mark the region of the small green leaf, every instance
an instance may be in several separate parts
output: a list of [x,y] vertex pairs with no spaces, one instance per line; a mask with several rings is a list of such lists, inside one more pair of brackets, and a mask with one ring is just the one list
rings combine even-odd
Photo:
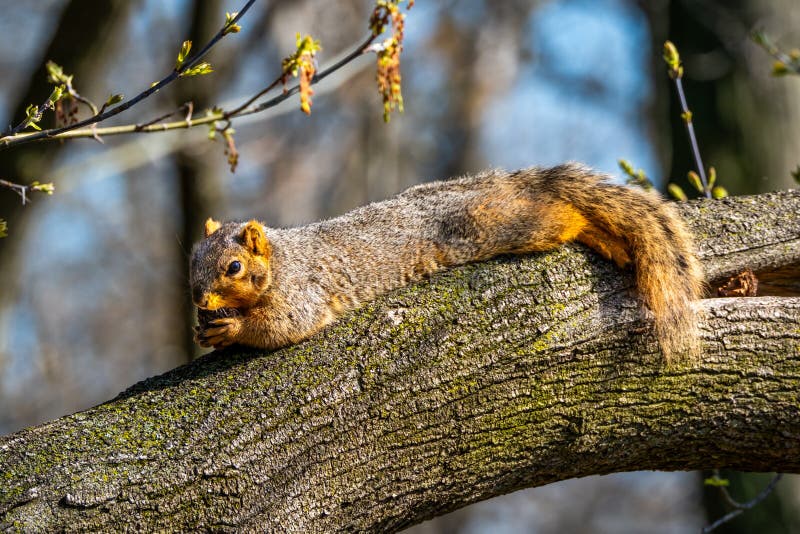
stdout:
[[631,163],[623,159],[619,159],[618,164],[627,177],[626,184],[631,185],[636,185],[646,190],[650,190],[653,189],[653,185],[643,169],[634,170],[634,168]]
[[48,60],[45,65],[48,75],[48,81],[51,83],[58,83],[63,75],[63,68],[51,60]]
[[52,182],[43,184],[38,182],[39,181],[35,181],[30,184],[30,189],[34,191],[45,193],[48,195],[52,195],[55,190],[54,184]]
[[681,187],[673,183],[669,183],[667,187],[668,191],[672,197],[679,201],[687,201],[688,198]]
[[46,64],[46,68],[48,75],[48,82],[54,84],[71,84],[73,76],[65,74],[61,66],[52,61],[48,61]]
[[711,166],[713,167],[709,167],[708,172],[708,186],[709,188],[713,188],[717,178],[716,171],[715,167]]
[[4,219],[0,219],[0,238],[7,237],[7,223]]
[[721,186],[717,186],[712,189],[711,194],[712,192],[712,197],[716,199],[720,199],[724,198],[728,196],[728,193],[726,189]]
[[309,34],[304,37],[298,32],[296,35],[296,50],[292,55],[283,59],[282,64],[282,70],[285,75],[289,75],[297,77],[300,69],[304,67],[314,57],[316,53],[322,49],[319,41],[314,40]]
[[778,60],[773,63],[772,70],[772,76],[782,76],[788,74],[790,71],[784,62]]
[[313,56],[314,54],[322,49],[319,41],[315,40],[309,35],[301,38],[301,35],[298,31],[296,34],[296,40],[297,50],[301,53],[307,53]]
[[722,478],[715,475],[704,480],[704,485],[714,487],[728,487],[730,484],[730,480]]
[[61,99],[62,96],[65,89],[65,85],[60,85],[55,87],[48,98],[51,106],[55,105],[56,102]]
[[751,39],[757,44],[763,46],[769,46],[769,42],[765,32],[756,30],[751,33]]
[[175,68],[177,71],[182,66],[191,49],[192,45],[192,40],[185,40],[182,44],[181,48],[177,57]]
[[120,102],[124,99],[124,95],[120,94],[113,94],[108,97],[108,98],[105,103],[106,106],[109,106],[114,105]]
[[667,65],[669,76],[674,79],[683,77],[683,69],[677,47],[669,40],[664,43],[663,50],[663,58]]
[[26,109],[26,126],[29,126],[37,130],[42,130],[36,123],[41,119],[41,115],[38,106],[31,104]]
[[226,18],[223,35],[226,35],[230,33],[237,33],[242,30],[240,24],[236,24],[232,21],[238,14],[238,12],[228,13],[226,11]]
[[194,66],[185,70],[185,71],[181,73],[181,76],[192,76],[203,75],[208,74],[213,72],[213,69],[210,63],[206,62],[201,62]]
[[699,192],[703,194],[704,190],[702,183],[698,174],[694,171],[688,171],[687,176],[689,183]]

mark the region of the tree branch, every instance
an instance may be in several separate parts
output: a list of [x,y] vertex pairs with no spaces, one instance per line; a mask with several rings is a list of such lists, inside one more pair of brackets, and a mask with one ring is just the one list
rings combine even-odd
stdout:
[[30,201],[30,194],[33,192],[38,192],[48,194],[52,194],[54,190],[54,187],[52,183],[41,184],[37,181],[30,184],[20,184],[8,181],[9,180],[0,179],[0,187],[12,190],[20,196],[22,205],[28,204],[26,203]]
[[696,239],[699,256],[705,267],[708,280],[713,281],[736,275],[748,267],[757,273],[766,273],[788,267],[800,267],[800,210],[800,189],[783,192],[725,198],[711,202],[687,202],[677,204]]
[[[18,134],[30,123],[28,119],[24,120],[15,127],[6,132],[0,133],[0,149],[27,143],[38,140],[66,138],[75,136],[64,135],[72,132],[78,129],[98,123],[116,115],[128,109],[153,94],[179,77],[185,72],[197,64],[220,39],[226,34],[229,27],[237,23],[250,8],[256,0],[249,0],[239,12],[219,30],[203,48],[161,80],[140,93],[133,98],[100,113],[78,122],[58,128],[49,129],[27,134]],[[90,129],[85,131],[92,134],[77,137],[95,137],[98,129]],[[36,109],[39,115],[48,108],[44,107],[50,102],[49,100]]]
[[[305,343],[267,354],[235,350],[216,353],[136,385],[108,403],[0,439],[0,530],[202,530],[393,531],[475,501],[518,489],[578,476],[642,469],[730,468],[800,473],[800,298],[709,299],[702,302],[703,358],[666,367],[632,293],[632,278],[578,246],[543,254],[500,259],[455,269],[372,302]],[[697,235],[704,266],[716,276],[751,266],[755,271],[797,265],[800,243],[800,191],[693,203],[683,207]]]
[[[179,111],[175,111],[143,124],[132,124],[100,128],[96,127],[86,128],[78,128],[97,121],[86,120],[68,127],[32,133],[22,133],[7,137],[0,136],[0,150],[12,146],[34,141],[81,138],[100,138],[108,136],[136,133],[152,133],[191,128],[259,113],[276,106],[293,95],[299,92],[301,85],[297,84],[283,91],[279,95],[252,107],[253,102],[279,85],[285,77],[282,73],[278,78],[245,102],[231,110],[218,110],[209,112],[201,117],[164,123],[159,121]],[[368,51],[376,36],[370,35],[367,39],[357,46],[344,57],[338,60],[332,65],[312,77],[311,85],[315,85],[324,78],[343,67]],[[96,117],[100,117],[118,108],[114,108]]]

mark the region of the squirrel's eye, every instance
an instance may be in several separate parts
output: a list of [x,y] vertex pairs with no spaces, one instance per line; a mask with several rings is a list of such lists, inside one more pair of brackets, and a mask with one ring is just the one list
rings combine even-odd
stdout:
[[242,266],[240,262],[238,261],[234,261],[229,264],[227,271],[227,275],[231,275],[231,276],[236,274],[240,271]]

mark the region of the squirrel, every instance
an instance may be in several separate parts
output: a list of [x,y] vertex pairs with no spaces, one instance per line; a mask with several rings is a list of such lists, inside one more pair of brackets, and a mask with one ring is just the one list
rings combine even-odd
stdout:
[[531,168],[510,172],[494,169],[477,175],[416,185],[387,200],[366,205],[341,216],[295,228],[272,229],[257,221],[221,223],[209,218],[205,224],[205,237],[193,247],[190,265],[190,282],[193,301],[203,314],[194,339],[202,346],[221,348],[235,343],[270,350],[305,340],[341,315],[374,297],[450,267],[483,260],[502,254],[521,254],[547,250],[575,241],[586,245],[621,268],[633,266],[638,293],[653,317],[658,341],[666,358],[697,352],[697,329],[691,302],[700,298],[704,283],[702,271],[693,251],[692,238],[672,206],[655,193],[608,183],[607,177],[579,164],[570,163],[548,168]]

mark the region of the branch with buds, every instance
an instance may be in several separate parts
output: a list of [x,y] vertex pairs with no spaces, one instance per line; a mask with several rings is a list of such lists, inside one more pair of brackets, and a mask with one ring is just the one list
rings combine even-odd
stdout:
[[[232,120],[238,117],[259,113],[275,106],[296,93],[300,93],[300,109],[307,114],[311,113],[313,91],[312,86],[367,52],[375,52],[378,59],[377,83],[384,102],[384,120],[388,122],[390,113],[395,109],[402,111],[402,97],[400,89],[400,53],[402,49],[405,14],[400,12],[399,5],[405,0],[377,0],[369,21],[370,35],[349,54],[326,69],[318,72],[316,55],[323,47],[309,35],[297,34],[295,51],[282,61],[280,73],[272,82],[239,105],[227,111],[214,106],[197,119],[193,117],[194,103],[188,102],[176,110],[142,123],[100,128],[98,124],[132,107],[180,77],[204,75],[214,72],[211,64],[201,60],[214,45],[227,35],[242,30],[238,22],[256,0],[249,0],[239,12],[226,14],[225,23],[213,38],[196,54],[191,55],[192,41],[186,40],[181,44],[172,73],[123,104],[123,94],[112,93],[100,108],[76,91],[72,75],[66,74],[60,66],[52,62],[47,63],[48,82],[55,86],[45,103],[29,106],[24,120],[0,135],[0,150],[36,141],[93,138],[101,143],[104,136],[168,131],[206,125],[209,129],[209,138],[213,140],[220,134],[225,144],[225,154],[232,173],[236,170],[239,157],[235,142]],[[51,110],[56,112],[57,127],[43,130],[39,124],[46,112]],[[91,117],[77,121],[78,103],[91,110]],[[255,102],[279,86],[284,86],[280,94],[261,103]],[[378,46],[373,43],[391,25],[392,35]],[[173,122],[161,122],[178,113],[185,112],[185,119]],[[14,185],[12,189],[25,195],[31,186]],[[287,89],[286,84],[290,78],[298,78],[298,83]],[[412,8],[413,0],[408,0],[407,8]],[[22,132],[29,128],[36,131]]]
[[[681,108],[681,117],[686,128],[697,171],[689,171],[687,176],[690,183],[697,191],[707,198],[723,198],[727,196],[727,192],[722,186],[715,186],[716,178],[716,172],[713,167],[709,168],[707,178],[692,120],[693,115],[688,105],[682,82],[684,71],[682,62],[676,46],[670,41],[665,41],[663,49],[663,58],[668,68],[668,75],[673,80]],[[667,186],[670,194],[678,200],[687,200],[687,196],[679,185],[671,183]]]

